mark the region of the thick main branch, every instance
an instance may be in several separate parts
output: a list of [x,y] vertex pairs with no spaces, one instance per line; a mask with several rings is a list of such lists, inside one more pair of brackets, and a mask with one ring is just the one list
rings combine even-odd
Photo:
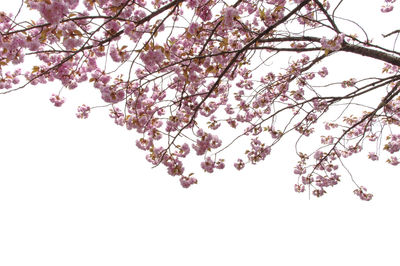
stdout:
[[[400,66],[400,57],[394,55],[389,52],[385,52],[365,47],[359,45],[355,45],[344,42],[341,49],[339,51],[349,52],[376,59],[382,61],[386,62],[393,65]],[[304,41],[320,43],[320,38],[316,37],[308,36],[302,36],[300,37],[288,37],[274,38],[262,39],[257,42],[262,43],[272,43],[292,41]]]

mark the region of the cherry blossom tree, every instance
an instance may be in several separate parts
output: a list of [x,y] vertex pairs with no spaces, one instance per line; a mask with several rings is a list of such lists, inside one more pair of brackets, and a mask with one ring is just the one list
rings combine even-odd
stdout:
[[[395,43],[400,30],[392,29],[382,32],[384,43],[376,43],[361,26],[349,18],[341,17],[340,10],[345,0],[238,0],[234,2],[215,0],[68,0],[25,0],[14,14],[0,13],[0,93],[5,94],[31,86],[55,82],[61,84],[61,89],[50,96],[50,101],[58,108],[64,104],[66,90],[78,90],[79,84],[89,84],[97,90],[102,103],[97,106],[82,105],[77,107],[77,118],[86,119],[91,112],[107,108],[111,119],[118,125],[137,132],[136,146],[145,152],[146,159],[155,166],[162,164],[170,175],[178,177],[182,186],[187,188],[196,183],[198,175],[220,171],[226,166],[240,170],[250,164],[258,164],[279,147],[278,143],[288,135],[296,136],[297,141],[293,150],[298,156],[298,162],[293,162],[295,192],[307,191],[318,197],[324,195],[328,187],[337,185],[343,174],[349,175],[354,182],[354,193],[363,200],[370,200],[373,196],[350,175],[344,159],[352,155],[365,151],[365,157],[373,161],[382,159],[391,165],[399,165],[400,135],[398,128],[400,121],[400,53],[395,50]],[[344,54],[351,54],[369,58],[379,65],[379,75],[361,78],[330,77],[329,59]],[[387,13],[392,11],[395,0],[382,0],[382,8],[375,11]],[[194,172],[193,159],[197,159],[202,170]],[[23,12],[28,12],[33,19],[27,19]],[[300,143],[313,143],[300,148]],[[352,31],[348,30],[347,24],[353,25]]]

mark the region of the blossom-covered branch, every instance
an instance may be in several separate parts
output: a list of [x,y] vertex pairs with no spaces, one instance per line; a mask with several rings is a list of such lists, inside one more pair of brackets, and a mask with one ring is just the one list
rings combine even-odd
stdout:
[[[258,164],[266,159],[287,135],[298,135],[295,151],[299,157],[298,163],[294,163],[294,174],[298,177],[294,187],[297,192],[308,190],[318,197],[325,195],[327,187],[335,186],[346,173],[344,158],[367,149],[366,159],[377,160],[381,157],[380,152],[388,152],[387,162],[392,165],[399,165],[400,135],[396,133],[400,124],[399,72],[400,52],[385,43],[399,31],[383,34],[385,42],[373,42],[362,34],[366,32],[361,27],[351,33],[337,15],[344,1],[312,0],[238,0],[232,3],[218,0],[156,0],[149,2],[142,0],[26,0],[18,15],[0,13],[0,95],[27,87],[58,81],[64,89],[51,95],[50,100],[57,108],[68,102],[65,98],[66,89],[74,90],[81,84],[91,84],[99,93],[100,105],[109,106],[109,116],[118,125],[137,132],[136,146],[145,152],[146,159],[155,166],[164,165],[169,175],[178,176],[181,184],[185,189],[196,183],[200,173],[212,173],[228,166],[241,170],[248,164]],[[379,69],[377,76],[356,78],[360,73],[352,72],[349,77],[330,77],[329,59],[349,53],[375,61]],[[84,104],[78,107],[76,117],[86,119],[99,107]],[[373,196],[351,176],[355,184],[354,193],[364,200],[370,200]],[[318,136],[319,146],[300,148],[301,141]],[[380,12],[389,13],[394,9],[395,0],[385,0]],[[27,14],[37,15],[37,19],[21,19]],[[229,153],[229,149],[243,149],[241,154]],[[198,169],[190,162],[198,158]],[[370,148],[366,141],[379,143]],[[366,99],[370,94],[381,95]]]

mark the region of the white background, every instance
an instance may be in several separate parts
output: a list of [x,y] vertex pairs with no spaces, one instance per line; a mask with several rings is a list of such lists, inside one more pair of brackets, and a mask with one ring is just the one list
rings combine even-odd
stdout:
[[[352,192],[354,186],[348,177],[343,177],[341,183],[319,199],[313,197],[309,200],[307,194],[297,194],[292,190],[297,178],[293,175],[294,156],[291,144],[283,144],[264,162],[239,172],[228,169],[212,175],[199,175],[199,184],[188,189],[181,188],[177,178],[168,176],[162,167],[154,169],[144,158],[144,153],[135,147],[135,133],[116,126],[104,111],[93,112],[87,121],[75,119],[76,107],[99,95],[89,86],[80,86],[74,91],[66,93],[67,101],[62,108],[53,107],[48,98],[60,88],[56,85],[49,84],[45,86],[28,87],[22,91],[0,96],[0,266],[27,265],[86,265],[152,265],[253,265],[398,265],[400,260],[398,256],[400,233],[399,198],[398,193],[400,182],[397,168],[385,164],[368,161],[364,154],[347,161],[357,182],[368,187],[375,195],[371,202],[360,201]],[[390,16],[399,16],[399,6]],[[379,14],[379,2],[374,13]],[[393,26],[386,31],[394,30]]]

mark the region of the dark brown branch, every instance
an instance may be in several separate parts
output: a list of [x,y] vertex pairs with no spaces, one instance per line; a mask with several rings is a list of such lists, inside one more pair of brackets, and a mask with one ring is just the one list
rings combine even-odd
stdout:
[[[344,42],[340,51],[350,52],[353,53],[372,58],[389,63],[393,65],[400,66],[400,57],[392,55],[388,52],[379,51],[374,49],[369,48],[357,45],[349,44]],[[267,43],[277,42],[292,41],[301,41],[320,42],[320,38],[308,36],[301,37],[290,37],[278,38],[262,39],[258,42]]]

